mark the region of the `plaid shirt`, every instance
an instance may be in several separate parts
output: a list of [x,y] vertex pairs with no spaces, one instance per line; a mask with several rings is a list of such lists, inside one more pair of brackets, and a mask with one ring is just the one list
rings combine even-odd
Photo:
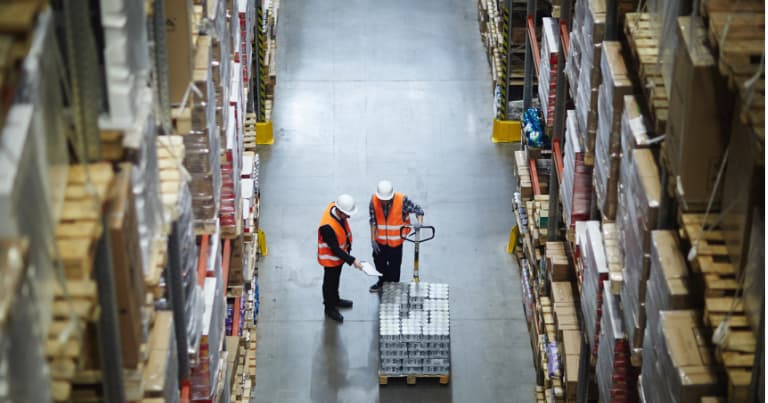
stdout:
[[[423,216],[424,212],[422,208],[418,205],[413,202],[405,195],[403,198],[403,221],[405,221],[409,214],[414,214],[417,216]],[[375,210],[374,208],[373,201],[372,198],[369,204],[369,213],[370,217],[369,221],[370,225],[376,224]],[[388,216],[392,203],[382,204],[384,216]]]

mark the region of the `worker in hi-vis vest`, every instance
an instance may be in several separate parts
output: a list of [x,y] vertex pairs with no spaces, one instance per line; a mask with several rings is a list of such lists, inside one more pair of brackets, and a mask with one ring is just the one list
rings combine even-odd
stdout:
[[[387,180],[383,180],[378,183],[376,192],[372,197],[369,207],[371,238],[374,262],[378,272],[382,273],[379,281],[370,287],[370,292],[376,292],[381,289],[383,282],[399,282],[401,269],[403,242],[400,231],[403,225],[410,225],[410,214],[416,214],[418,225],[422,225],[424,212],[421,207],[411,201],[404,194],[394,191],[392,183]],[[407,235],[407,230],[402,233]]]
[[362,269],[362,264],[354,257],[350,255],[352,243],[352,235],[349,224],[348,219],[358,211],[355,200],[351,195],[343,194],[338,197],[336,201],[328,204],[320,221],[318,232],[318,262],[324,267],[324,273],[322,289],[326,316],[338,322],[343,322],[343,317],[337,308],[349,308],[353,307],[353,301],[339,298],[339,286],[341,270],[344,263],[352,265],[358,269]]

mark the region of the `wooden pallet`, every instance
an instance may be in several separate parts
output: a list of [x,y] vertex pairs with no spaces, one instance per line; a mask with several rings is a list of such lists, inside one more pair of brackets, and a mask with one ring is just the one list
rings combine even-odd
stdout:
[[[760,62],[765,44],[764,30],[765,22],[763,3],[747,1],[724,4],[720,1],[710,2],[708,12],[709,18],[708,33],[710,45],[717,50],[719,72],[726,78],[730,88],[738,95],[742,105],[739,116],[743,123],[753,128],[758,138],[759,151],[758,155],[762,155],[764,147],[765,86],[764,81],[764,66],[761,72]],[[758,72],[758,80],[750,81]],[[753,82],[752,86],[747,86],[747,82]]]
[[530,170],[528,166],[528,160],[525,151],[514,151],[515,165],[515,175],[518,181],[518,190],[519,188],[523,200],[527,200],[534,196],[533,195],[532,180]]
[[647,13],[627,13],[625,20],[625,31],[630,51],[638,70],[647,107],[651,115],[654,131],[658,133],[664,133],[668,116],[669,103],[658,61],[658,39],[651,29],[651,15]]
[[700,13],[704,16],[708,16],[716,12],[752,13],[764,12],[765,3],[761,0],[742,0],[738,1],[728,0],[702,0],[700,4]]
[[165,225],[163,229],[166,236],[170,234],[171,230],[171,226],[178,218],[180,213],[179,206],[179,199],[181,194],[182,186],[186,181],[181,170],[185,153],[185,147],[183,141],[183,137],[179,135],[158,136],[156,143],[157,147],[161,200],[163,204],[163,213],[165,217]]
[[379,379],[379,385],[387,385],[390,380],[397,379],[405,379],[408,385],[415,385],[418,379],[437,379],[441,385],[447,385],[450,380],[450,374],[432,375],[427,374],[415,375],[385,375],[380,370],[378,375]]
[[738,281],[736,268],[731,264],[720,227],[702,231],[702,224],[714,224],[720,213],[712,213],[705,219],[704,214],[680,214],[678,218],[681,238],[692,243],[700,238],[697,248],[697,256],[691,264],[693,271],[701,274],[704,281],[704,307],[703,322],[713,333],[730,311],[732,311],[728,324],[728,335],[725,342],[715,349],[715,357],[718,363],[724,367],[728,381],[728,393],[729,401],[743,401],[747,399],[755,351],[756,341],[740,300],[734,300],[741,286]]

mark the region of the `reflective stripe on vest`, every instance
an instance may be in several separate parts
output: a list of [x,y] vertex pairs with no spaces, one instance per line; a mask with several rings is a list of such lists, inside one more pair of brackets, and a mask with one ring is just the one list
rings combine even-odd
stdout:
[[[403,241],[400,235],[400,230],[403,225],[410,225],[410,220],[409,216],[403,221],[403,208],[404,194],[396,192],[391,202],[392,204],[389,210],[389,215],[385,217],[382,203],[375,195],[371,198],[374,209],[376,225],[376,237],[377,243],[387,245],[391,247],[396,247],[402,245]],[[407,229],[403,231],[403,235],[408,234],[409,230]]]
[[326,242],[322,238],[319,228],[325,225],[329,225],[334,231],[340,248],[346,252],[349,252],[352,240],[352,236],[348,220],[344,220],[344,226],[332,215],[331,210],[336,205],[332,201],[326,208],[321,219],[318,229],[318,262],[325,267],[335,267],[343,264],[343,260],[335,255]]

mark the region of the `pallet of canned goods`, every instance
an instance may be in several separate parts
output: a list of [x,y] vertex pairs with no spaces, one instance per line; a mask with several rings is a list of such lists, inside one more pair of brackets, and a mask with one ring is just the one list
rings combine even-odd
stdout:
[[387,384],[390,378],[406,378],[407,384],[415,384],[417,378],[438,378],[441,384],[448,384],[450,376],[450,325],[449,286],[445,284],[412,282],[414,283],[385,283],[382,292],[379,316],[379,335],[380,363],[379,380],[381,385]]

